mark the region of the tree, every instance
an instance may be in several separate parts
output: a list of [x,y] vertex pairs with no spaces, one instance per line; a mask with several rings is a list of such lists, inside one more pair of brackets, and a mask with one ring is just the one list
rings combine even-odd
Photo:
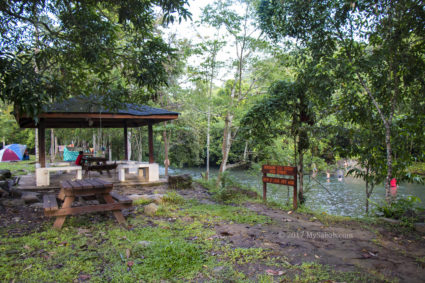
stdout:
[[[197,82],[196,86],[200,88],[203,98],[201,104],[207,106],[206,114],[207,118],[206,147],[206,171],[205,178],[209,180],[210,162],[210,141],[211,119],[213,114],[212,105],[212,101],[214,82],[217,78],[218,74],[218,70],[223,66],[223,62],[218,59],[218,55],[225,43],[218,32],[214,35],[214,39],[203,38],[203,42],[199,43],[194,51],[196,54],[201,56],[201,62],[198,69],[193,69],[193,76],[192,80]],[[207,99],[207,103],[205,105],[205,98]]]
[[301,204],[306,200],[303,192],[304,160],[304,154],[311,148],[310,139],[314,131],[314,127],[319,121],[327,116],[327,111],[325,110],[329,104],[334,85],[331,81],[325,67],[320,71],[316,65],[312,70],[308,56],[307,57],[304,64],[301,64],[298,75],[293,82],[283,81],[277,81],[269,88],[269,95],[252,107],[243,119],[242,123],[244,126],[245,135],[250,136],[267,144],[271,143],[276,137],[280,137],[284,135],[289,131],[294,141],[295,152],[294,153],[294,164],[298,167],[299,187],[299,199]]
[[235,3],[232,1],[217,1],[212,4],[205,7],[203,14],[203,22],[207,23],[218,30],[224,28],[233,48],[237,52],[232,56],[230,69],[232,69],[233,79],[228,81],[222,93],[228,97],[223,104],[224,123],[221,152],[222,156],[217,182],[220,182],[221,175],[226,169],[232,144],[236,136],[237,132],[234,121],[237,109],[241,106],[256,87],[256,83],[258,78],[251,81],[248,86],[244,87],[243,83],[246,78],[246,74],[249,66],[253,63],[257,50],[266,46],[261,34],[253,23],[254,15],[254,5],[249,1],[238,1]]
[[423,80],[425,67],[425,30],[423,24],[425,20],[425,11],[421,2],[412,0],[394,1],[311,1],[307,2],[297,1],[273,1],[263,0],[259,6],[258,11],[262,28],[275,40],[281,40],[286,37],[293,37],[301,44],[308,47],[315,59],[328,61],[341,83],[348,80],[355,82],[362,87],[362,92],[368,96],[379,116],[381,121],[381,127],[385,137],[386,159],[386,179],[385,183],[386,199],[390,203],[390,181],[393,176],[393,161],[394,117],[403,110],[415,96],[420,96],[424,101],[425,85]]
[[190,14],[185,7],[187,0],[111,1],[60,1],[6,1],[0,5],[0,29],[2,41],[0,48],[0,91],[2,100],[8,103],[13,103],[16,111],[36,116],[46,103],[72,95],[91,94],[109,95],[109,102],[124,100],[130,94],[146,99],[159,85],[166,83],[167,73],[163,65],[174,52],[154,31],[155,15],[156,7],[162,8],[163,23],[168,23],[188,18]]

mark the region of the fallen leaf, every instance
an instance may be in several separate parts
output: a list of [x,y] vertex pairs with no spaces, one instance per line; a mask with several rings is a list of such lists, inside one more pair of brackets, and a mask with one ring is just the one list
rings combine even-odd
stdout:
[[288,211],[288,214],[292,214],[292,211]]
[[86,234],[90,233],[92,231],[89,229],[80,228],[79,227],[78,232],[79,235]]
[[284,272],[280,270],[276,271],[278,270],[275,270],[267,269],[266,272],[268,275],[279,276],[284,274]]
[[126,249],[126,258],[129,259],[129,258],[131,254],[131,253],[130,249]]
[[23,247],[27,250],[28,250],[32,249],[27,245],[26,245]]
[[87,274],[88,275],[84,274],[83,274],[78,277],[82,280],[88,280],[92,277],[91,276]]
[[24,271],[30,269],[32,266],[32,264],[28,266],[24,269],[22,270]]
[[317,255],[316,256],[315,254],[315,258],[318,259],[321,257]]

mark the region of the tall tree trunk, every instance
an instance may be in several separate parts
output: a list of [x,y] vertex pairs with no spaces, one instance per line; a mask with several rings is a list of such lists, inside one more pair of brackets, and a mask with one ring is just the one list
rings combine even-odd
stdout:
[[131,134],[131,130],[132,129],[128,130],[127,134],[127,138],[126,143],[127,141],[128,155],[128,160],[131,160],[132,151],[131,146],[131,138],[132,132]]
[[51,129],[51,135],[50,152],[50,162],[53,163],[55,158],[55,142],[54,131],[55,130]]
[[[366,185],[365,183],[366,191],[366,204],[365,202],[366,208],[366,214],[370,213],[369,212],[369,195],[370,197],[369,190],[369,181],[367,177],[366,180]],[[369,164],[366,169],[366,175],[368,178],[369,174]]]
[[39,164],[39,147],[38,132],[38,128],[35,128],[35,154],[36,164]]
[[302,150],[299,150],[298,155],[298,172],[299,180],[298,185],[299,189],[298,194],[298,199],[300,204],[303,204],[305,200],[304,201],[303,190],[303,154]]
[[386,146],[387,166],[387,175],[385,185],[385,198],[387,202],[387,203],[391,203],[392,199],[392,197],[390,191],[390,182],[392,178],[392,158],[391,137],[391,129],[389,124],[385,122],[385,138]]
[[142,161],[143,157],[143,143],[142,131],[138,130],[137,132],[138,133],[134,135],[135,141],[135,145],[137,153],[137,159],[140,163]]
[[217,178],[217,183],[220,183],[222,174],[226,169],[227,164],[230,151],[232,142],[232,135],[231,130],[233,119],[233,115],[228,110],[225,121],[225,125],[223,133],[222,154],[222,161],[220,165],[219,174]]
[[112,161],[112,143],[111,134],[108,135],[109,140],[108,149],[109,161]]
[[168,156],[168,143],[166,127],[167,126],[167,122],[165,120],[164,125],[163,135],[164,145],[164,153],[165,161],[164,159],[165,174],[166,178],[168,175],[168,168],[170,164]]
[[243,161],[245,162],[247,161],[248,151],[248,141],[246,141],[245,144],[243,156]]
[[93,131],[92,138],[93,151],[93,155],[95,155],[96,151],[96,136],[95,131]]
[[210,129],[211,111],[211,107],[212,106],[208,105],[207,130],[207,141],[206,164],[206,168],[205,179],[208,180],[209,180],[209,174],[210,170],[209,166],[210,154]]

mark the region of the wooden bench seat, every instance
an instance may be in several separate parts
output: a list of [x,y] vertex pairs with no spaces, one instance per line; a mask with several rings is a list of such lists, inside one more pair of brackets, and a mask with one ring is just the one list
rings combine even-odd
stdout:
[[[63,201],[61,207],[59,207],[55,195],[47,195],[43,196],[44,210],[44,214],[47,216],[56,217],[53,227],[60,229],[62,226],[67,216],[87,213],[111,211],[119,223],[122,224],[126,223],[125,219],[122,213],[122,209],[132,207],[132,200],[124,196],[111,192],[113,188],[113,184],[101,179],[84,179],[86,180],[66,181],[61,181],[61,189],[57,198]],[[98,204],[81,202],[74,206],[72,205],[75,199],[84,197],[95,198],[98,200]]]
[[101,174],[104,172],[102,171],[107,171],[108,175],[110,175],[110,170],[112,170],[116,169],[118,165],[115,163],[113,164],[100,164],[88,165],[84,165],[83,168],[85,171],[85,175],[87,175],[89,171],[96,171],[100,173]]
[[56,211],[58,210],[58,205],[57,200],[55,195],[51,194],[45,194],[43,197],[43,204],[44,210],[45,212]]
[[130,204],[131,206],[132,202],[132,199],[129,198],[125,196],[123,196],[117,193],[113,192],[110,193],[111,197],[120,203],[125,204]]

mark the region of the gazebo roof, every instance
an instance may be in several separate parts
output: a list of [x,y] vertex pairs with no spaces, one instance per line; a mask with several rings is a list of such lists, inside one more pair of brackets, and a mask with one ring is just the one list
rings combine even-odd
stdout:
[[[50,105],[38,116],[39,120],[43,122],[45,128],[94,128],[98,127],[109,128],[138,127],[150,124],[153,124],[178,118],[179,113],[157,108],[150,107],[145,105],[140,105],[128,103],[124,103],[115,109],[109,109],[103,106],[93,98],[87,97],[74,97],[61,102]],[[37,124],[33,118],[17,114],[16,118],[21,128],[36,128]]]

